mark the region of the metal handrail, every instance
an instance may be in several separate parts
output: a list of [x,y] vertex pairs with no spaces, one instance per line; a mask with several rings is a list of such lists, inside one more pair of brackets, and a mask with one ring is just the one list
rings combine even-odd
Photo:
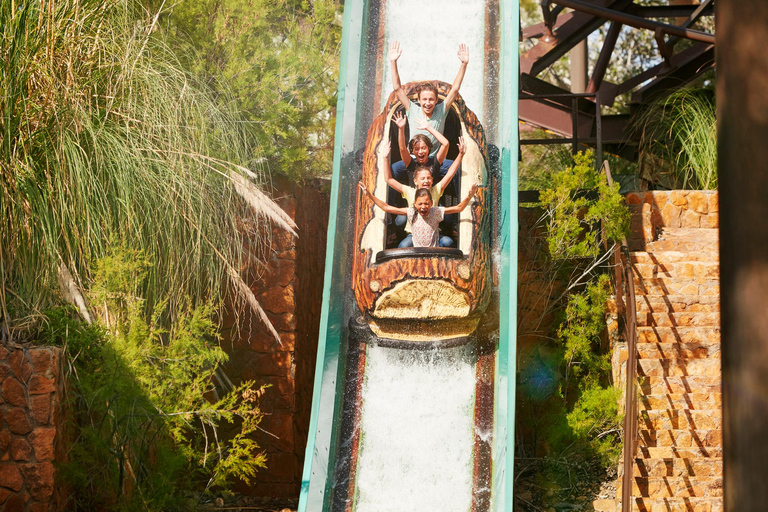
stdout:
[[[620,298],[624,303],[623,309],[626,341],[628,354],[626,375],[623,464],[622,493],[622,512],[628,512],[632,510],[633,464],[635,456],[637,440],[637,398],[636,385],[637,363],[637,316],[634,284],[629,250],[626,238],[622,238],[621,249],[614,254],[617,303]],[[608,161],[604,161],[603,167],[610,187],[613,182]]]

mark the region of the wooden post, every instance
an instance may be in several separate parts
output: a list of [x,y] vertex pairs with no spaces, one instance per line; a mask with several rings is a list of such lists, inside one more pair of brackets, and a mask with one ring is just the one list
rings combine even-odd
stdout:
[[763,0],[725,0],[717,2],[717,67],[718,169],[720,189],[720,220],[724,441],[724,510],[731,512],[763,512],[768,504],[768,485],[764,482],[768,469],[768,111],[768,4]]

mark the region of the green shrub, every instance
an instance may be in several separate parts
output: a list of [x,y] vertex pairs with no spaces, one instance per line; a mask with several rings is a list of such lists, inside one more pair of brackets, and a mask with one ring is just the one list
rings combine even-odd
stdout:
[[[563,168],[552,173],[552,187],[541,191],[540,199],[547,213],[548,223],[547,237],[550,255],[556,259],[566,259],[594,257],[600,252],[599,240],[601,226],[609,240],[619,240],[628,233],[629,223],[629,212],[619,191],[619,183],[609,186],[604,175],[595,173],[594,158],[591,152],[574,154],[574,165]],[[576,193],[576,191],[597,190],[597,197],[593,199]]]
[[98,278],[92,299],[104,301],[102,312],[110,327],[90,325],[73,318],[69,309],[55,309],[48,313],[41,341],[64,346],[69,363],[70,406],[74,441],[62,473],[72,492],[73,508],[81,510],[109,509],[130,510],[169,510],[184,507],[192,492],[225,488],[235,478],[247,481],[265,464],[265,457],[249,434],[256,432],[262,415],[256,402],[265,389],[249,381],[227,391],[214,387],[216,372],[228,358],[218,344],[217,324],[213,321],[214,309],[209,305],[194,306],[187,302],[174,312],[171,327],[165,327],[157,318],[167,314],[167,302],[157,305],[148,322],[142,312],[144,302],[134,292],[142,288],[141,277],[147,275],[147,262],[137,253],[119,247],[96,264]]

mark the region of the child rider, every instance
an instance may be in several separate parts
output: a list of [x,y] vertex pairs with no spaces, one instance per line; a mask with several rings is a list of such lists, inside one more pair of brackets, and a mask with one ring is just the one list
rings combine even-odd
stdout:
[[413,205],[406,208],[399,208],[389,205],[371,194],[362,182],[359,182],[359,186],[374,203],[385,212],[397,215],[407,215],[412,227],[412,247],[451,247],[454,243],[448,236],[439,236],[439,224],[446,214],[457,214],[464,210],[477,190],[477,185],[473,184],[467,196],[458,205],[451,207],[435,207],[430,192],[427,188],[420,188],[415,191]]
[[[446,175],[441,179],[439,183],[433,186],[434,179],[431,168],[423,166],[417,166],[413,176],[415,188],[401,183],[392,177],[389,164],[389,155],[391,147],[388,143],[385,151],[385,158],[384,173],[385,180],[390,187],[401,194],[406,201],[409,207],[413,206],[416,190],[420,188],[425,188],[429,190],[433,204],[437,204],[445,189],[450,182],[460,165],[467,148],[462,137],[459,137],[458,145],[459,153],[456,158],[452,163]],[[404,238],[397,247],[403,248],[412,246],[412,238],[410,234]],[[401,225],[406,222],[405,231],[411,233],[410,225],[406,223],[408,217],[400,216],[395,221],[396,225]],[[446,211],[449,215],[454,212]]]

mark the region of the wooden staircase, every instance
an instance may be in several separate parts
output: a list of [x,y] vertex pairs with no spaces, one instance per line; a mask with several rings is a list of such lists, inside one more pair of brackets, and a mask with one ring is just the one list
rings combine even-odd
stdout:
[[[722,512],[722,431],[719,286],[719,265],[716,192],[687,192],[673,191],[631,194],[627,201],[633,209],[633,233],[638,234],[630,243],[637,307],[638,440],[633,469],[633,512]],[[596,500],[593,505],[597,512],[621,512],[621,487],[623,468],[619,467],[615,498]],[[626,361],[626,355],[613,361]]]

